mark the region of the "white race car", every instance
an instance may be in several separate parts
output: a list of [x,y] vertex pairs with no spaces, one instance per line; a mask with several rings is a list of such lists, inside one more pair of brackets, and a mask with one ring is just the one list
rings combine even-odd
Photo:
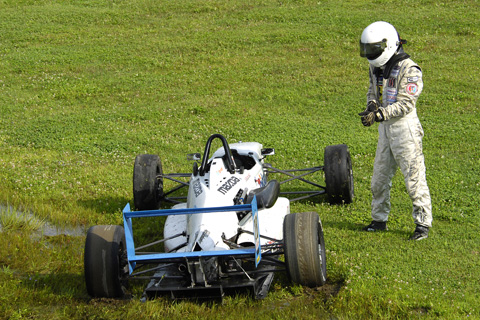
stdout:
[[[260,143],[250,142],[229,144],[221,134],[214,134],[207,141],[203,158],[198,154],[188,155],[194,161],[193,172],[188,174],[181,173],[163,174],[160,158],[156,155],[145,154],[137,156],[134,167],[133,187],[135,211],[127,204],[123,211],[124,226],[106,225],[91,227],[87,233],[84,260],[85,279],[88,292],[92,297],[125,297],[128,281],[132,279],[150,280],[144,292],[144,299],[160,295],[168,295],[175,299],[190,298],[220,299],[226,294],[248,289],[259,299],[266,297],[275,272],[285,270],[293,283],[314,287],[324,285],[327,277],[324,236],[321,222],[316,212],[290,213],[290,202],[325,194],[331,204],[350,203],[353,199],[353,179],[350,155],[346,145],[328,146],[325,150],[324,166],[302,169],[280,170],[264,162],[266,156],[275,154],[273,149],[264,149]],[[138,245],[141,240],[133,235],[134,220],[164,216],[163,237],[150,243]],[[280,192],[280,185],[291,180],[299,180],[317,188],[311,191]],[[308,180],[306,176],[320,170],[324,170],[326,188]],[[170,194],[184,187],[189,187],[185,203]],[[165,178],[180,184],[166,193],[163,187]],[[268,175],[275,173],[287,175],[289,179],[282,181],[266,179]],[[177,203],[170,209],[159,210],[162,200]],[[222,146],[210,156],[212,141],[221,140]],[[190,181],[184,182],[178,178],[188,176]],[[298,198],[288,199],[292,194],[300,194]]]

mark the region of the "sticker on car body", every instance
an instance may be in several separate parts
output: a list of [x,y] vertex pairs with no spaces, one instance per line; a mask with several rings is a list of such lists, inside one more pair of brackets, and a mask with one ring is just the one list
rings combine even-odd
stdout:
[[200,181],[199,179],[195,179],[197,180],[193,181],[192,186],[195,196],[196,197],[198,197],[203,192]]
[[238,178],[233,176],[234,177],[229,178],[217,191],[223,194],[224,195],[230,190],[239,182],[240,182],[240,178],[239,180]]

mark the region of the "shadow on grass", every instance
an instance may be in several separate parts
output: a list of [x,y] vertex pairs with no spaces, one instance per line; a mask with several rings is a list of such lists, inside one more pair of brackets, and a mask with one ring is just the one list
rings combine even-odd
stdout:
[[113,213],[122,211],[126,204],[130,202],[131,204],[131,199],[124,197],[105,197],[101,198],[91,199],[84,200],[86,199],[81,199],[77,200],[77,203],[84,208],[89,209],[95,211],[99,213]]
[[363,229],[367,224],[364,225],[345,221],[329,221],[324,223],[326,224],[324,225],[340,230],[360,231],[363,231]]
[[349,231],[353,231],[362,233],[366,235],[369,234],[384,234],[382,233],[396,234],[402,237],[410,237],[413,232],[415,226],[412,222],[412,229],[411,231],[404,229],[406,228],[401,228],[393,226],[388,226],[389,230],[382,231],[370,232],[363,230],[369,223],[362,224],[349,222],[345,221],[330,221],[325,223],[326,226],[334,228],[338,230]]

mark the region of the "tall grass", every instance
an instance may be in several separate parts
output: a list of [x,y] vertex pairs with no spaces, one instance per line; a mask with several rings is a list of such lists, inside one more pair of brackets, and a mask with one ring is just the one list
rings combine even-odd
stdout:
[[[352,154],[356,194],[355,202],[347,207],[327,205],[322,199],[293,204],[292,211],[318,211],[325,229],[329,285],[319,290],[298,289],[279,277],[266,300],[257,302],[243,296],[226,299],[223,305],[161,300],[138,303],[138,294],[132,301],[90,300],[83,284],[83,237],[64,236],[33,238],[26,231],[0,232],[0,318],[84,318],[113,319],[128,316],[139,318],[219,318],[258,317],[267,319],[322,318],[327,315],[338,318],[455,318],[480,317],[477,299],[479,278],[478,191],[480,184],[479,88],[478,25],[480,10],[477,0],[448,1],[408,0],[400,3],[388,0],[368,1],[242,1],[64,0],[18,1],[0,0],[0,203],[22,208],[58,225],[69,226],[120,223],[122,207],[131,200],[133,160],[138,153],[158,153],[166,172],[190,172],[191,166],[185,159],[186,153],[201,152],[210,133],[223,133],[229,141],[258,141],[277,150],[269,162],[282,169],[323,164],[323,147],[346,142]],[[377,136],[376,128],[363,128],[356,114],[364,108],[367,85],[367,62],[358,56],[358,39],[364,27],[376,20],[390,21],[408,41],[406,50],[423,69],[425,88],[418,102],[418,113],[425,131],[424,146],[428,179],[434,205],[434,225],[427,240],[416,243],[405,241],[413,230],[411,205],[400,174],[395,175],[392,196],[393,209],[388,232],[371,234],[361,232],[361,227],[370,220],[370,181]]]
[[12,207],[7,205],[6,207],[0,207],[0,229],[4,232],[20,231],[29,232],[36,231],[40,229],[44,225],[44,221],[38,219],[34,216],[30,214],[18,211],[18,210]]

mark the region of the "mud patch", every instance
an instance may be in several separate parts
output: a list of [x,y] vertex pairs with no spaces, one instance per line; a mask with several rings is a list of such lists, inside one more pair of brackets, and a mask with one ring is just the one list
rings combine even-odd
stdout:
[[9,206],[0,205],[0,212],[2,216],[0,220],[0,232],[3,232],[2,220],[5,224],[5,229],[10,228],[8,224],[12,224],[13,229],[23,230],[22,229],[27,231],[31,230],[33,236],[56,236],[60,235],[75,236],[84,236],[86,233],[86,228],[81,226],[75,227],[59,227],[52,224],[45,220],[37,218],[34,214],[26,212],[22,212],[14,209],[13,207]]
[[331,299],[337,296],[341,289],[343,284],[343,282],[328,283],[328,281],[326,284],[320,287],[312,288],[304,287],[304,294],[308,294],[314,296],[318,296],[319,292],[323,297],[324,303]]
[[333,297],[337,296],[342,287],[343,283],[336,283],[328,284],[327,282],[327,284],[319,288],[327,297]]

